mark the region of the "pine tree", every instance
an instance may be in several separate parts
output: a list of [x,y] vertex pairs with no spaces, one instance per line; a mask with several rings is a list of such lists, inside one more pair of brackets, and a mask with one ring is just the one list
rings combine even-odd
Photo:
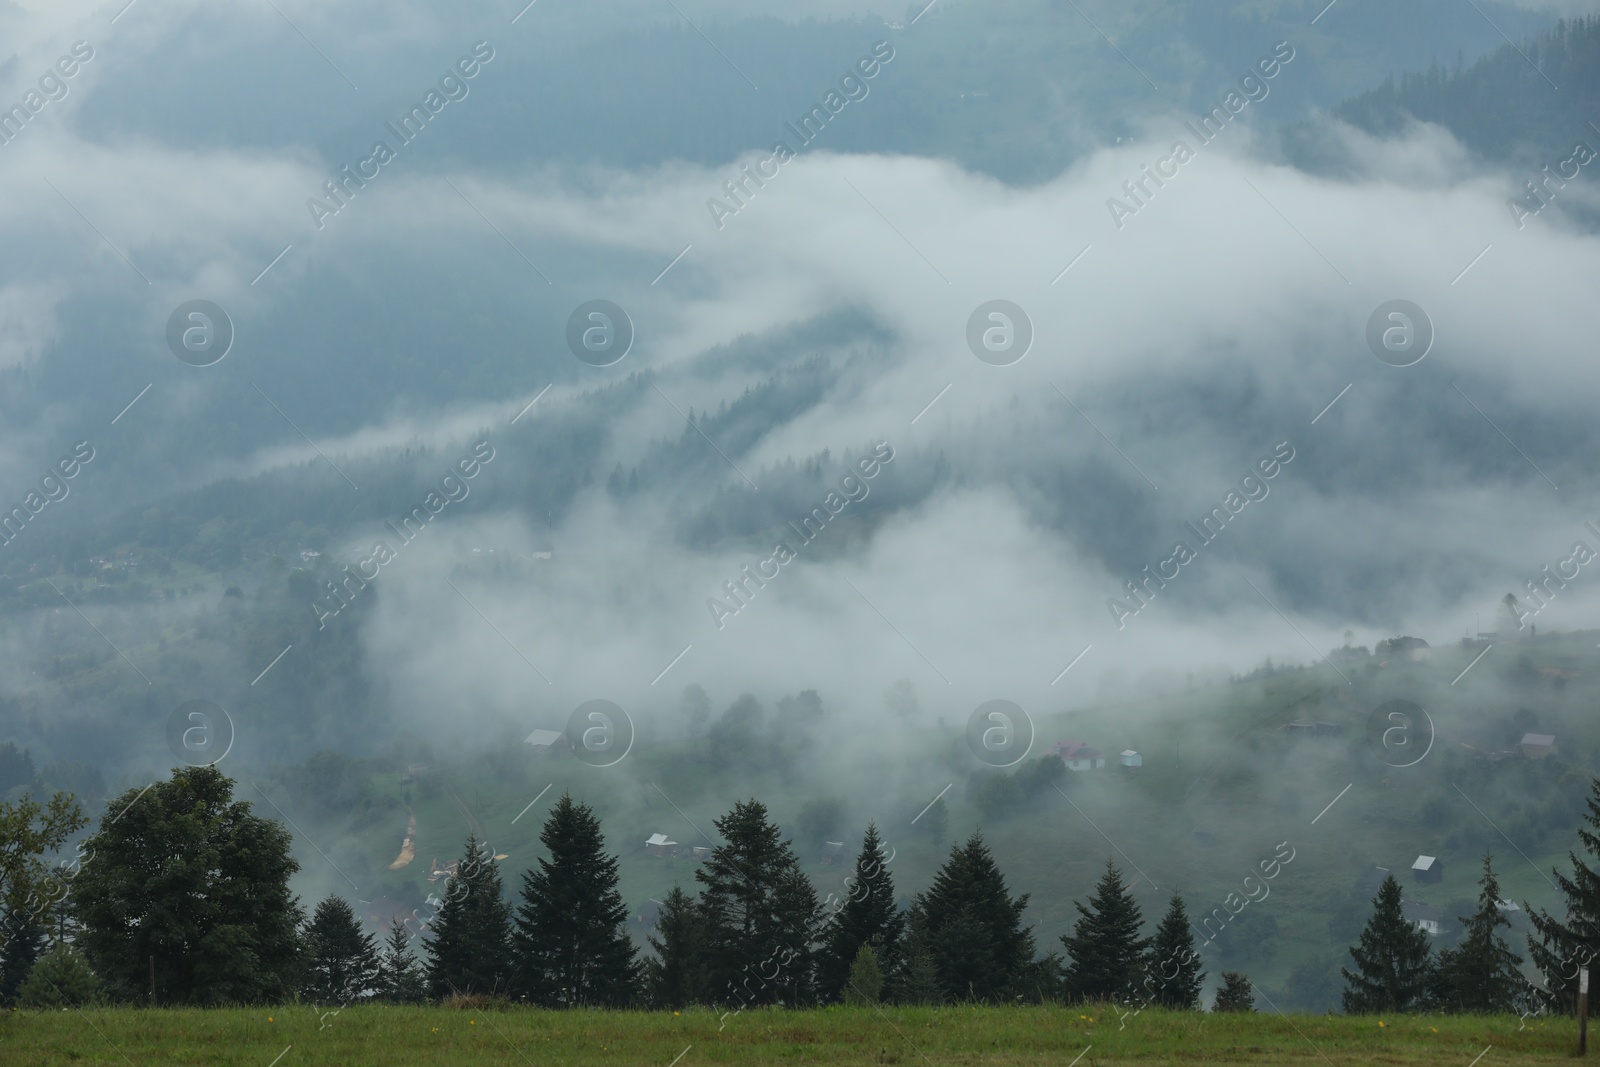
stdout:
[[888,859],[875,824],[869,824],[857,859],[848,894],[843,904],[830,918],[817,964],[818,984],[823,999],[833,1000],[843,995],[847,979],[861,947],[868,944],[872,947],[876,963],[885,976],[892,976],[896,970],[905,919],[896,905],[894,880],[887,867]]
[[883,983],[883,975],[871,944],[863,943],[859,948],[849,972],[843,994],[846,1003],[854,1005],[869,1005],[878,1003],[881,998]]
[[1492,868],[1492,857],[1487,851],[1484,856],[1478,909],[1474,915],[1459,917],[1467,932],[1460,944],[1439,954],[1436,970],[1437,983],[1436,998],[1445,1011],[1489,1014],[1517,1012],[1525,998],[1527,984],[1519,970],[1522,960],[1497,931],[1499,927],[1510,928],[1511,924],[1499,908],[1500,890]]
[[1254,1013],[1254,1003],[1253,986],[1247,976],[1239,972],[1227,971],[1222,973],[1223,985],[1218,988],[1213,1003],[1212,1012]]
[[936,1005],[944,1002],[944,993],[931,953],[921,939],[912,933],[905,940],[905,961],[902,978],[895,986],[894,999],[899,1003],[913,1005]]
[[1391,874],[1384,879],[1374,900],[1374,913],[1360,935],[1359,944],[1349,950],[1357,968],[1356,973],[1341,967],[1347,986],[1342,995],[1343,1011],[1348,1014],[1365,1014],[1413,1010],[1425,1004],[1430,982],[1429,935],[1403,917],[1402,892],[1399,884]]
[[605,853],[600,823],[591,809],[564,794],[545,823],[540,836],[550,858],[539,858],[539,869],[525,872],[513,937],[513,989],[538,1006],[561,1007],[588,1004],[621,1007],[638,999],[640,974],[635,949],[626,930],[627,908],[618,891],[618,859]]
[[1151,942],[1141,938],[1142,914],[1138,904],[1124,887],[1121,871],[1108,859],[1106,870],[1097,884],[1088,905],[1074,901],[1079,917],[1071,934],[1060,936],[1070,961],[1066,975],[1066,993],[1070,1001],[1125,1001],[1135,997],[1145,953]]
[[678,1009],[710,1000],[710,981],[705,959],[706,931],[698,902],[675,885],[662,903],[655,931],[647,940],[656,955],[644,963],[646,989],[650,1004],[659,1009]]
[[428,956],[427,977],[429,996],[437,1000],[456,995],[505,993],[510,969],[510,905],[504,898],[501,880],[488,849],[473,835],[469,836],[464,856],[445,890],[445,901],[431,925],[432,937],[425,939],[424,946]]
[[411,936],[403,921],[397,918],[391,920],[391,927],[380,958],[377,986],[379,997],[385,1001],[397,1004],[413,1004],[422,1002],[426,997],[426,981],[422,966],[410,948]]
[[1564,898],[1565,919],[1559,919],[1542,909],[1534,909],[1525,903],[1536,936],[1529,936],[1529,952],[1533,963],[1544,975],[1553,1007],[1559,1011],[1571,1011],[1576,1000],[1578,970],[1585,966],[1593,967],[1596,956],[1600,954],[1600,795],[1600,778],[1594,778],[1583,821],[1587,826],[1578,827],[1578,838],[1590,862],[1586,863],[1569,850],[1572,872],[1570,878],[1552,870],[1558,888]]
[[930,958],[939,983],[942,1000],[997,1001],[1035,993],[1034,938],[1020,920],[1029,900],[1027,893],[1013,898],[980,833],[974,833],[965,844],[955,846],[927,891],[915,895],[909,925]]
[[812,985],[813,943],[821,915],[814,891],[801,871],[790,843],[781,838],[779,828],[769,821],[766,807],[754,799],[740,803],[714,824],[726,843],[714,848],[711,857],[694,875],[703,885],[699,909],[705,925],[705,956],[711,984],[710,995],[715,1001],[765,1005],[804,998]]
[[313,1001],[343,1005],[368,995],[377,985],[379,963],[374,938],[362,930],[360,922],[350,904],[340,896],[330,895],[318,904],[305,933],[307,971],[303,994]]
[[1205,975],[1200,969],[1201,962],[1182,897],[1174,895],[1152,941],[1146,965],[1141,999],[1172,1010],[1199,1010]]
[[104,1002],[103,986],[79,951],[71,944],[58,944],[48,953],[40,957],[19,990],[18,1004],[26,1008],[60,1008],[91,1006]]
[[0,923],[0,1008],[9,1008],[15,1004],[21,988],[29,973],[44,950],[47,930],[29,908],[18,908],[8,912]]

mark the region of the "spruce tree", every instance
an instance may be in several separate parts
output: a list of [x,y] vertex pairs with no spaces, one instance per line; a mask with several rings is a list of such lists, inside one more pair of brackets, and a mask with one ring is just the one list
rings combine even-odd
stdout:
[[379,997],[387,1002],[397,1004],[413,1004],[422,1002],[426,997],[426,981],[422,966],[410,948],[411,936],[403,921],[397,918],[391,920],[390,932],[385,942],[380,960],[377,985]]
[[887,867],[888,859],[875,824],[869,824],[858,856],[846,899],[829,920],[817,966],[819,991],[825,1000],[834,1000],[843,995],[850,971],[862,945],[871,945],[878,968],[886,976],[892,976],[897,968],[905,918],[896,905],[894,881]]
[[605,853],[600,823],[591,808],[564,794],[546,821],[539,837],[550,857],[538,859],[539,869],[525,871],[513,937],[513,990],[538,1006],[555,1007],[582,1005],[625,1006],[638,998],[640,977],[635,948],[626,930],[627,908],[618,891],[618,859]]
[[1341,967],[1347,986],[1341,996],[1345,1014],[1365,1014],[1413,1010],[1426,1004],[1431,977],[1429,935],[1403,916],[1401,886],[1391,874],[1384,879],[1374,900],[1374,913],[1360,935],[1359,944],[1349,950],[1357,968],[1355,972]]
[[644,963],[646,992],[652,1006],[661,1009],[676,1009],[710,1001],[709,976],[705,959],[706,933],[698,902],[675,885],[662,903],[654,933],[647,939],[656,956]]
[[854,1005],[871,1005],[880,1002],[883,985],[883,975],[871,944],[864,943],[860,946],[850,969],[843,995],[845,1002]]
[[942,1000],[995,1002],[1019,995],[1035,995],[1034,938],[1021,920],[1029,895],[1012,896],[980,833],[974,833],[964,845],[957,845],[936,874],[929,889],[913,898],[909,926],[930,958],[939,986]]
[[714,824],[726,843],[715,847],[710,858],[694,875],[703,885],[699,909],[704,922],[705,953],[712,1000],[719,1003],[755,1004],[792,1003],[807,996],[812,986],[813,946],[821,915],[814,891],[800,869],[791,845],[769,819],[766,807],[754,799],[740,803]]
[[1253,986],[1247,976],[1239,972],[1227,971],[1222,973],[1223,985],[1219,987],[1214,998],[1212,1012],[1251,1013],[1255,1012]]
[[1070,935],[1062,935],[1061,939],[1070,961],[1066,972],[1066,994],[1070,1001],[1126,1001],[1136,997],[1145,953],[1151,942],[1141,937],[1142,913],[1137,903],[1125,888],[1121,871],[1108,859],[1106,870],[1097,884],[1088,905],[1074,900],[1079,916]]
[[342,897],[331,895],[318,904],[305,933],[306,963],[307,971],[302,994],[315,1002],[344,1005],[367,995],[376,987],[379,965],[374,938],[362,930],[360,922],[350,904]]
[[1191,927],[1182,898],[1174,894],[1151,942],[1140,1000],[1174,1010],[1198,1010],[1205,977]]
[[0,924],[0,1008],[9,1008],[15,1005],[21,988],[29,972],[45,949],[46,929],[30,908],[17,908],[7,912]]
[[1594,959],[1600,955],[1600,776],[1592,780],[1583,821],[1577,832],[1588,863],[1569,850],[1572,872],[1570,878],[1552,870],[1558,888],[1564,899],[1564,918],[1559,918],[1525,903],[1534,930],[1528,941],[1531,960],[1544,975],[1553,1007],[1559,1011],[1571,1011],[1576,1000],[1578,970],[1585,966],[1595,967]]
[[70,944],[58,944],[49,952],[39,958],[19,990],[18,1004],[26,1008],[48,1008],[57,1009],[98,1005],[104,1001],[103,986],[79,951]]
[[488,849],[470,834],[464,855],[444,891],[445,901],[432,922],[431,937],[426,939],[428,993],[434,999],[473,994],[504,994],[510,970],[510,905],[504,898],[501,880]]
[[920,938],[913,932],[904,941],[905,960],[901,980],[894,986],[894,998],[897,1003],[912,1005],[936,1005],[944,1002],[945,997],[933,959],[932,954]]
[[1487,851],[1484,856],[1478,910],[1471,916],[1458,917],[1465,927],[1465,935],[1458,946],[1440,952],[1436,969],[1437,983],[1436,1000],[1447,1012],[1488,1013],[1516,1013],[1523,1001],[1528,985],[1518,969],[1522,961],[1498,932],[1499,927],[1510,928],[1511,924],[1499,908],[1500,890],[1492,868],[1492,857]]

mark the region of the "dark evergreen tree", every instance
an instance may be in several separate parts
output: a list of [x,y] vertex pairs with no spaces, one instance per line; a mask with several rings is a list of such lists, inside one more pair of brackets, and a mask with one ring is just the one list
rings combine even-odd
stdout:
[[851,965],[843,995],[845,1002],[854,1005],[871,1005],[880,1002],[883,985],[883,975],[871,944],[862,943]]
[[359,920],[349,903],[342,897],[331,895],[318,904],[305,932],[306,973],[303,995],[315,1002],[344,1005],[368,995],[377,987],[379,963],[374,938],[362,930]]
[[904,947],[905,957],[901,980],[895,984],[892,991],[894,1000],[898,1003],[913,1005],[936,1005],[944,1002],[944,992],[930,951],[918,936],[913,931],[905,939]]
[[150,988],[153,957],[157,1004],[213,1004],[276,1001],[290,996],[299,985],[301,906],[289,889],[289,879],[298,869],[288,832],[279,823],[253,815],[249,802],[233,801],[233,782],[212,765],[175,769],[170,781],[126,792],[110,802],[100,828],[84,842],[90,856],[70,883],[70,898],[82,928],[75,943],[115,997],[143,998]]
[[696,900],[675,885],[662,903],[654,933],[647,939],[656,956],[644,963],[647,996],[653,1007],[665,1009],[677,1009],[711,1000],[710,979],[705,960],[706,936],[705,924]]
[[1485,1014],[1518,1012],[1530,989],[1519,969],[1522,960],[1498,932],[1499,927],[1510,928],[1511,924],[1499,907],[1500,889],[1492,868],[1492,857],[1487,851],[1484,856],[1478,909],[1472,916],[1458,916],[1465,929],[1465,935],[1458,946],[1440,951],[1434,971],[1435,987],[1432,1000],[1446,1011]]
[[1097,884],[1088,904],[1073,901],[1079,916],[1070,935],[1060,936],[1069,960],[1065,982],[1066,996],[1072,1001],[1131,1001],[1139,996],[1138,986],[1150,941],[1140,936],[1143,923],[1141,909],[1125,887],[1121,871],[1108,859],[1105,872]]
[[1140,1003],[1152,1003],[1173,1010],[1198,1010],[1205,977],[1191,927],[1182,898],[1174,894],[1152,940],[1146,966]]
[[0,923],[0,1009],[15,1006],[20,989],[29,972],[45,949],[46,933],[44,926],[29,909],[17,909],[7,913]]
[[579,1005],[624,1006],[638,999],[640,980],[636,951],[626,930],[627,908],[618,891],[618,859],[605,853],[600,823],[591,809],[564,794],[546,821],[539,837],[550,857],[538,859],[539,869],[525,872],[513,937],[513,991],[543,1007],[563,1007]]
[[846,899],[830,918],[824,936],[824,945],[818,955],[817,969],[819,990],[823,998],[830,1001],[842,997],[849,974],[862,945],[870,945],[881,973],[891,985],[898,966],[900,944],[906,920],[896,905],[894,881],[887,867],[889,859],[875,825],[869,824],[858,856]]
[[511,909],[503,894],[502,883],[488,848],[470,834],[465,852],[444,892],[445,901],[431,924],[431,936],[426,939],[428,993],[435,1000],[457,995],[506,993],[510,971],[510,943]]
[[792,848],[769,819],[766,807],[754,799],[739,803],[715,824],[725,843],[714,848],[710,859],[695,872],[703,887],[699,906],[705,925],[705,953],[713,1000],[720,1003],[756,1004],[795,1003],[811,995],[813,977],[813,945],[821,919],[814,889],[801,871]]
[[1528,942],[1531,961],[1544,974],[1551,1006],[1561,1012],[1571,1011],[1576,1001],[1578,972],[1584,966],[1595,967],[1594,961],[1600,954],[1600,777],[1592,780],[1583,821],[1577,832],[1585,857],[1569,851],[1572,873],[1570,877],[1551,870],[1564,901],[1564,917],[1559,918],[1525,903],[1533,929]]
[[59,944],[38,959],[19,991],[18,1003],[21,1007],[58,1009],[98,1005],[105,999],[103,985],[78,950],[71,944]]
[[1349,950],[1357,968],[1355,972],[1340,968],[1347,985],[1342,995],[1343,1011],[1349,1015],[1415,1010],[1426,1004],[1431,978],[1429,935],[1404,917],[1401,887],[1392,874],[1384,879],[1374,900],[1374,912],[1360,935],[1359,944]]
[[964,845],[956,845],[926,891],[915,895],[910,913],[910,927],[930,959],[939,984],[942,1001],[1001,1001],[1020,995],[1036,995],[1035,945],[1032,934],[1021,922],[1029,895],[1012,896],[980,833],[974,833]]
[[402,920],[392,919],[389,934],[385,942],[380,959],[377,985],[379,997],[385,1001],[397,1004],[413,1004],[422,1002],[426,997],[426,980],[422,965],[410,948],[411,935]]
[[1222,973],[1223,985],[1219,987],[1214,998],[1212,1012],[1254,1013],[1254,1003],[1253,986],[1247,976],[1239,972],[1227,971]]

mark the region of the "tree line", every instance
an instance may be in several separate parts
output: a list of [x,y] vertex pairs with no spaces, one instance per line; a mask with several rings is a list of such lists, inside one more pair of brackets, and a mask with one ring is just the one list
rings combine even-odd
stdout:
[[[726,1012],[767,1005],[1098,1002],[1113,1004],[1124,1018],[1149,1006],[1198,1011],[1207,976],[1183,897],[1175,894],[1151,932],[1121,870],[1110,860],[1058,949],[1041,953],[1024,916],[1030,897],[1013,893],[979,832],[953,847],[927,887],[901,906],[889,864],[893,856],[875,826],[868,825],[844,893],[821,899],[765,805],[752,798],[714,822],[721,841],[695,872],[693,892],[677,885],[666,895],[643,954],[630,936],[617,866],[593,809],[563,795],[539,832],[546,855],[524,872],[515,898],[508,896],[491,850],[472,836],[419,936],[395,917],[381,945],[342,896],[328,896],[307,916],[288,884],[297,869],[287,830],[232,797],[233,783],[213,767],[179,768],[168,781],[116,797],[69,865],[42,862],[88,823],[70,795],[0,806],[0,1005],[59,1006],[107,1001],[207,1005],[305,1000],[338,1006],[367,999],[410,1004],[477,995],[551,1008],[714,1006]],[[1600,945],[1600,872],[1574,858],[1573,877],[1558,876],[1567,914],[1534,913],[1530,953],[1547,980],[1542,988],[1527,981],[1501,930],[1508,926],[1490,856],[1485,855],[1477,908],[1459,945],[1433,954],[1428,934],[1404,916],[1399,882],[1386,878],[1344,973],[1344,1011],[1527,1012],[1570,1007],[1575,975]],[[1255,991],[1246,975],[1224,972],[1211,1010],[1252,1011]],[[1595,780],[1579,842],[1600,861],[1600,780]]]

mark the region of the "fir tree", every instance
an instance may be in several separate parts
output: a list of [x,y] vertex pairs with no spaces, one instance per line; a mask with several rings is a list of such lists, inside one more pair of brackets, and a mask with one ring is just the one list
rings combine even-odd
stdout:
[[927,891],[917,894],[912,905],[909,924],[930,958],[939,983],[942,1000],[997,1001],[1035,992],[1034,939],[1021,920],[1029,895],[1012,896],[980,833],[974,833],[964,845],[955,846]]
[[604,853],[604,837],[592,809],[564,795],[548,817],[540,836],[550,858],[539,858],[539,869],[525,872],[513,939],[513,989],[539,1006],[556,1007],[590,1004],[618,1007],[634,1002],[639,992],[639,966],[635,959],[636,951],[626,931],[627,909],[618,892],[618,859]]
[[1342,995],[1343,1011],[1348,1014],[1365,1014],[1414,1010],[1426,1002],[1430,980],[1429,935],[1403,916],[1401,887],[1391,874],[1384,879],[1374,900],[1374,913],[1360,935],[1359,944],[1349,950],[1357,968],[1355,972],[1341,968],[1347,986]]
[[710,993],[714,1000],[750,1004],[795,1003],[808,996],[812,986],[813,948],[821,913],[814,891],[801,871],[790,843],[781,838],[779,828],[769,821],[766,807],[754,799],[740,803],[714,824],[726,843],[713,849],[712,857],[695,872],[703,887],[699,908],[705,924],[706,959],[711,983]]
[[1564,919],[1559,919],[1542,909],[1535,909],[1525,903],[1534,930],[1528,942],[1532,962],[1544,975],[1553,1007],[1559,1011],[1571,1011],[1576,1000],[1577,976],[1580,968],[1591,965],[1600,951],[1600,858],[1600,778],[1594,778],[1583,821],[1586,825],[1578,827],[1578,837],[1589,862],[1583,862],[1576,853],[1568,851],[1573,873],[1568,877],[1552,869],[1558,889],[1564,898]]
[[1518,969],[1522,960],[1497,931],[1501,927],[1510,928],[1511,924],[1499,908],[1500,890],[1492,868],[1492,857],[1487,851],[1484,856],[1478,909],[1474,915],[1459,917],[1467,933],[1457,947],[1440,951],[1436,968],[1436,1000],[1447,1012],[1510,1013],[1518,1011],[1525,997],[1528,985]]
[[846,1003],[854,1005],[870,1005],[880,1002],[883,984],[883,975],[878,963],[877,957],[871,945],[862,943],[851,966],[843,994]]
[[499,994],[505,992],[510,966],[510,907],[503,895],[501,880],[487,847],[478,841],[475,834],[469,837],[462,861],[446,886],[444,903],[432,923],[431,937],[426,939],[428,994],[435,999],[471,994]]
[[367,995],[377,984],[379,962],[373,937],[363,931],[354,910],[342,897],[331,895],[318,904],[305,933],[307,973],[303,993],[313,1001],[344,1005]]
[[1108,859],[1106,870],[1096,886],[1088,905],[1073,901],[1079,915],[1072,933],[1060,936],[1070,961],[1066,975],[1066,993],[1070,1001],[1124,1001],[1135,997],[1145,953],[1151,942],[1141,938],[1142,914],[1138,904],[1124,887],[1121,871]]
[[905,960],[902,979],[895,985],[895,998],[897,1002],[912,1005],[936,1005],[944,1002],[944,993],[931,953],[921,939],[913,933],[905,939]]
[[0,924],[0,1008],[12,1007],[29,972],[44,950],[46,930],[30,908],[18,908],[7,912]]
[[877,966],[886,977],[895,973],[905,919],[896,905],[894,881],[887,867],[888,859],[875,824],[869,824],[858,856],[846,899],[829,921],[817,966],[819,990],[825,1000],[835,1000],[844,993],[846,982],[861,947],[871,945]]
[[426,981],[422,966],[410,947],[411,936],[403,921],[396,918],[391,920],[391,927],[380,958],[377,984],[379,997],[388,1002],[398,1004],[413,1004],[422,1002],[426,997]]
[[650,1003],[656,1008],[676,1009],[710,1000],[709,976],[704,957],[706,938],[705,926],[697,902],[675,885],[662,903],[655,931],[647,940],[656,955],[644,963],[646,988]]
[[1254,1013],[1255,1009],[1252,983],[1243,973],[1230,971],[1222,972],[1223,985],[1218,988],[1213,1003],[1212,1012],[1220,1012]]
[[1142,999],[1172,1010],[1198,1010],[1205,977],[1182,897],[1174,895],[1152,941],[1145,971]]
[[19,990],[18,1003],[25,1008],[61,1008],[90,1006],[102,1003],[104,999],[103,985],[76,948],[69,944],[58,944],[48,953],[40,957]]

